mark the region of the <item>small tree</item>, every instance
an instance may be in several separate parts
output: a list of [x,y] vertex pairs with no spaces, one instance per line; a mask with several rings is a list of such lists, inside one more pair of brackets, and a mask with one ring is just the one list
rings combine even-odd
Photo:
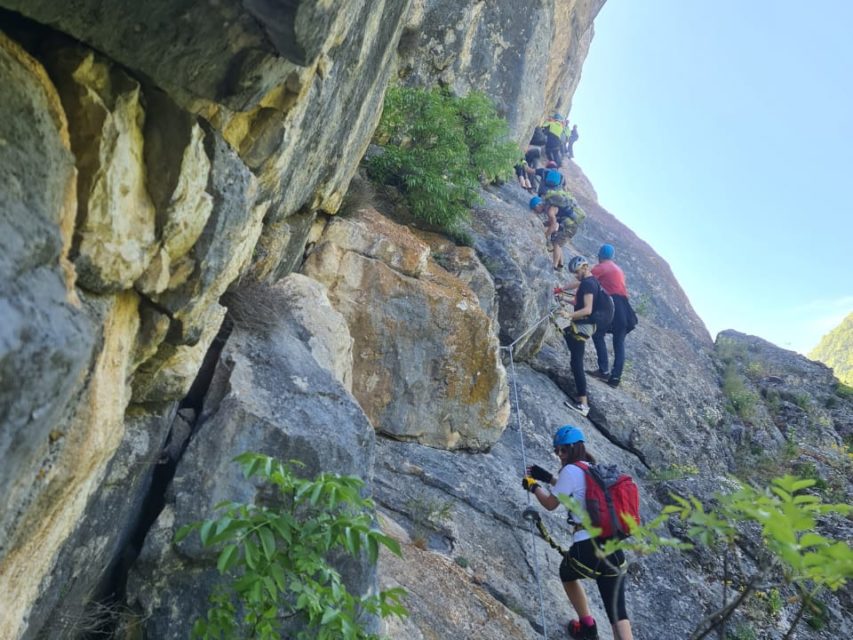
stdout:
[[[797,592],[800,606],[784,638],[790,638],[808,608],[815,608],[816,597],[824,589],[837,590],[853,577],[853,551],[846,542],[831,539],[815,532],[817,516],[833,513],[845,515],[852,511],[847,504],[823,504],[819,497],[803,492],[815,484],[814,479],[802,479],[787,475],[772,480],[769,488],[761,491],[745,484],[732,494],[717,496],[718,506],[712,511],[706,510],[697,498],[671,495],[676,504],[667,506],[659,516],[646,525],[633,527],[630,539],[611,539],[597,544],[597,553],[602,559],[618,550],[647,555],[666,547],[689,549],[693,545],[659,535],[655,530],[675,515],[688,525],[687,536],[697,544],[711,548],[723,548],[723,601],[721,606],[697,624],[689,640],[701,640],[717,629],[724,638],[726,622],[741,605],[759,589],[785,584],[792,585]],[[741,591],[730,601],[727,588],[729,580],[729,550],[757,526],[760,531],[761,548],[755,572],[747,577]],[[594,538],[601,530],[593,526],[585,509],[575,499],[559,496],[562,503],[582,520],[584,526]],[[624,577],[625,569],[611,567]]]
[[509,129],[506,121],[498,116],[489,98],[478,91],[459,98],[440,88],[427,89],[391,87],[386,94],[382,116],[373,140],[383,151],[368,161],[368,173],[375,180],[399,188],[414,216],[446,230],[452,230],[469,216],[469,209],[480,201],[480,180],[491,181],[508,178],[520,154],[517,145],[508,140]]
[[297,477],[289,465],[268,456],[255,453],[245,453],[235,458],[246,478],[255,476],[277,488],[281,506],[224,502],[215,507],[222,513],[218,518],[189,524],[179,529],[175,541],[180,541],[193,531],[198,531],[203,546],[220,549],[217,561],[218,571],[232,580],[212,594],[206,617],[196,620],[192,632],[193,637],[208,640],[250,639],[255,640],[279,640],[284,619],[297,619],[303,628],[296,638],[324,640],[374,640],[377,636],[364,631],[364,615],[402,616],[407,613],[401,602],[405,590],[393,589],[357,598],[347,590],[338,571],[328,563],[328,556],[340,550],[356,558],[365,552],[370,563],[376,563],[380,544],[400,556],[399,544],[374,528],[372,516],[373,502],[361,495],[363,483],[359,478],[325,473],[310,481]]

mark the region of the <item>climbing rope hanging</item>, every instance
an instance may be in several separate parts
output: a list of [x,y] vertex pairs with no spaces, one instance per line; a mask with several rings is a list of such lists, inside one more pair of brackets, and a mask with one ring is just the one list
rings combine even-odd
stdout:
[[[517,378],[514,363],[514,351],[515,345],[532,333],[541,323],[549,319],[556,308],[552,308],[547,314],[538,320],[512,342],[508,345],[502,346],[501,349],[508,351],[512,384],[512,405],[517,429],[519,436],[522,461],[522,475],[526,475],[527,463],[524,439],[519,410]],[[544,600],[541,581],[541,573],[536,545],[532,543],[535,575],[538,593],[543,637],[547,639],[547,626],[544,607]],[[525,514],[530,510],[531,494],[527,493],[527,508]],[[535,534],[532,528],[529,528],[531,543],[535,542]],[[530,520],[526,516],[524,520]]]

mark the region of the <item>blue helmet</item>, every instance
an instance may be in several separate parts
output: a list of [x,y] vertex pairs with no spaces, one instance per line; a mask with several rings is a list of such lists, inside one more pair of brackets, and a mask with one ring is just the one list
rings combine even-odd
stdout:
[[601,259],[612,259],[615,253],[615,250],[613,246],[609,244],[603,244],[600,248],[597,256]]
[[543,200],[540,196],[535,196],[530,199],[529,204],[530,209],[534,209],[540,204],[544,201]]
[[552,116],[553,119],[562,121],[563,120],[563,116],[559,112],[555,112]]
[[585,441],[584,435],[580,429],[571,425],[564,425],[558,429],[554,436],[553,443],[554,447],[561,445],[570,445]]

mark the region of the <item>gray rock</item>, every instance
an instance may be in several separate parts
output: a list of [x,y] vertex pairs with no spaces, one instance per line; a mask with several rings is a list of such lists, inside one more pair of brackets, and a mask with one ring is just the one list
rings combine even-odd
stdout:
[[[253,333],[237,326],[223,349],[198,430],[190,442],[168,492],[166,506],[147,537],[144,548],[132,572],[128,586],[129,602],[143,613],[146,636],[167,639],[186,638],[193,621],[207,609],[207,597],[221,580],[215,568],[215,555],[201,549],[196,535],[176,545],[171,541],[178,527],[190,522],[214,516],[213,505],[223,500],[255,501],[259,487],[244,479],[233,457],[246,451],[257,451],[286,460],[299,459],[305,466],[298,472],[310,477],[322,471],[359,475],[370,483],[373,464],[373,428],[350,395],[328,371],[320,367],[300,338],[296,327],[280,326],[272,332]],[[361,594],[374,586],[374,572],[363,562],[348,561],[341,565],[351,589]]]
[[474,209],[470,226],[474,241],[474,247],[481,262],[492,276],[498,299],[499,338],[503,346],[518,341],[514,348],[516,358],[522,360],[536,352],[541,345],[545,333],[547,321],[536,327],[536,323],[549,314],[553,297],[552,292],[555,282],[550,259],[546,256],[544,231],[540,220],[525,207],[521,208],[522,200],[513,189],[507,187],[497,192],[483,192],[484,203]]
[[110,609],[108,605],[98,607],[97,598],[107,598],[112,590],[120,586],[114,581],[121,577],[139,550],[139,520],[145,516],[143,507],[174,414],[174,405],[159,415],[137,411],[128,415],[124,436],[109,465],[103,480],[92,495],[73,532],[67,539],[57,556],[50,573],[45,576],[39,589],[40,594],[30,614],[31,622],[23,638],[40,638],[46,640],[78,638],[89,630],[110,622]]
[[10,549],[17,522],[42,487],[37,478],[48,469],[59,433],[52,434],[69,406],[92,357],[96,329],[81,307],[73,286],[73,272],[65,259],[70,237],[63,234],[74,214],[74,168],[68,140],[67,127],[57,96],[43,69],[16,45],[0,33],[0,181],[4,185],[0,192],[0,459],[0,486],[4,487],[0,513],[0,563]]
[[506,1],[480,2],[455,2],[448,0],[415,0],[400,45],[399,75],[407,83],[425,86],[444,85],[463,95],[474,89],[484,91],[496,101],[499,112],[509,120],[513,138],[526,142],[544,111],[567,110],[592,38],[592,21],[604,4],[603,0],[582,3],[558,0],[522,4]]
[[157,295],[152,296],[156,303],[169,310],[176,325],[172,330],[179,340],[178,344],[195,344],[206,326],[208,311],[247,265],[261,230],[264,207],[256,204],[257,193],[255,179],[236,154],[217,132],[208,129],[204,147],[212,165],[207,190],[213,197],[213,208],[203,231],[187,257],[189,274],[186,280]]

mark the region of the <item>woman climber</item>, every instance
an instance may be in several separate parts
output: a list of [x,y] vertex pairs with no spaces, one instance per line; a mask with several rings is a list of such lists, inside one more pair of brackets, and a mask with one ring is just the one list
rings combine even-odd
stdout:
[[[581,578],[595,578],[615,639],[620,640],[633,640],[632,630],[625,603],[624,581],[621,569],[625,562],[623,553],[618,551],[601,560],[596,554],[596,541],[579,525],[579,520],[569,513],[568,520],[574,527],[573,541],[560,566],[559,573],[565,591],[579,618],[569,622],[568,632],[572,638],[586,640],[597,640],[599,636],[595,621],[591,614]],[[527,468],[527,475],[523,480],[523,486],[534,495],[542,506],[552,512],[561,504],[557,496],[561,494],[573,497],[585,508],[586,486],[586,475],[578,462],[595,464],[595,458],[585,450],[584,437],[580,429],[566,424],[558,429],[553,438],[554,452],[560,458],[561,469],[556,477],[543,468],[535,465]],[[546,484],[554,490],[546,490],[538,482]]]

